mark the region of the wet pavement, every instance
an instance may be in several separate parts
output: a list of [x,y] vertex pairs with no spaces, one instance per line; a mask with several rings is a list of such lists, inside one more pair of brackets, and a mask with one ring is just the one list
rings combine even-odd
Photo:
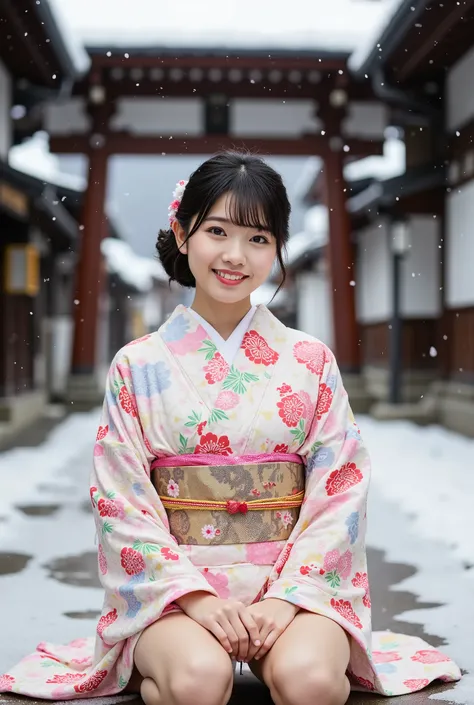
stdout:
[[[24,491],[12,495],[12,503],[0,496],[0,592],[2,599],[2,638],[0,642],[0,674],[44,640],[59,643],[94,634],[102,602],[95,549],[95,530],[88,499],[88,476],[96,419],[92,414],[81,418],[81,434],[76,433],[75,419],[68,420],[58,437],[58,445],[72,438],[77,446],[69,449],[64,464],[58,461],[45,471],[44,463],[50,455],[46,451],[39,455],[41,467],[37,473],[26,473]],[[403,509],[389,502],[373,489],[369,504],[368,556],[373,608],[373,625],[376,630],[390,630],[418,636],[446,650],[467,672],[474,671],[474,609],[471,605],[474,588],[474,571],[453,556],[448,546],[420,538],[414,534],[411,521]],[[433,696],[446,701],[474,705],[473,678],[469,675],[460,685],[438,685],[416,694],[389,699],[395,705],[423,705]],[[232,704],[271,703],[267,691],[246,669],[242,675],[236,673]],[[349,700],[354,705],[386,703],[387,699],[372,695],[353,693]],[[142,701],[134,696],[118,696],[112,699],[92,699],[94,704],[127,702],[131,705]],[[13,695],[0,695],[0,705],[25,700]],[[0,482],[3,487],[2,457],[0,453]],[[31,462],[35,463],[34,449],[30,448]]]

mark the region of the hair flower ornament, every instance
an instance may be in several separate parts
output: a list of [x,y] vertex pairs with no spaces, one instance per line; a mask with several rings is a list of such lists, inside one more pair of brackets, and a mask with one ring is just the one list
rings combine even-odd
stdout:
[[168,214],[170,226],[172,226],[176,219],[176,215],[178,210],[188,181],[180,180],[177,184],[175,189],[173,193],[173,199],[169,206],[168,210]]

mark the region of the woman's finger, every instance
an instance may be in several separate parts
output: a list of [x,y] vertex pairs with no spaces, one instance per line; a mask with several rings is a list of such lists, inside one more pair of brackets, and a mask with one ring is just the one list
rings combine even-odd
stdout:
[[232,654],[233,649],[227,634],[226,631],[216,622],[214,620],[208,628],[208,629],[216,638],[220,643],[227,653]]
[[259,643],[260,644],[262,643],[260,633],[260,629],[255,619],[246,607],[239,612],[240,618],[246,629],[249,635],[251,641],[255,644]]
[[259,660],[268,653],[268,652],[279,637],[281,635],[282,631],[275,628],[269,633],[261,647],[255,656],[255,660]]
[[223,615],[215,619],[217,623],[225,633],[228,641],[231,647],[231,653],[235,658],[239,650],[239,638],[233,626],[226,615]]
[[238,644],[236,652],[236,656],[237,660],[242,661],[246,660],[249,644],[249,635],[242,621],[238,612],[235,612],[227,616],[238,638]]
[[267,640],[274,629],[274,624],[264,623],[260,629],[260,635],[261,647],[253,647],[249,649],[250,653],[250,660],[254,659],[263,649]]

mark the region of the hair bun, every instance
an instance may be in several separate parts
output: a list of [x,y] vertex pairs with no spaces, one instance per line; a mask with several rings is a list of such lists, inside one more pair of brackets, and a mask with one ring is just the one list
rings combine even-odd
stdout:
[[185,287],[195,288],[196,284],[195,279],[189,267],[187,255],[183,254],[178,248],[173,230],[169,229],[167,230],[160,230],[157,238],[156,249],[163,268],[170,278]]

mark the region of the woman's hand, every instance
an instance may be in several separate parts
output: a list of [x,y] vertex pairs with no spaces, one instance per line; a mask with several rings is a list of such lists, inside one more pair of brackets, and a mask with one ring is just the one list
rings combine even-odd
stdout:
[[250,612],[250,608],[244,606],[242,602],[222,599],[205,592],[201,591],[187,594],[175,601],[188,616],[212,633],[218,640],[226,651],[238,661],[248,661],[248,652],[258,650],[262,643],[256,621]]
[[249,661],[253,659],[259,660],[267,653],[279,637],[286,629],[293,620],[300,609],[299,607],[280,599],[269,598],[254,604],[250,605],[248,609],[259,627],[261,646],[251,645],[249,649],[248,656]]

